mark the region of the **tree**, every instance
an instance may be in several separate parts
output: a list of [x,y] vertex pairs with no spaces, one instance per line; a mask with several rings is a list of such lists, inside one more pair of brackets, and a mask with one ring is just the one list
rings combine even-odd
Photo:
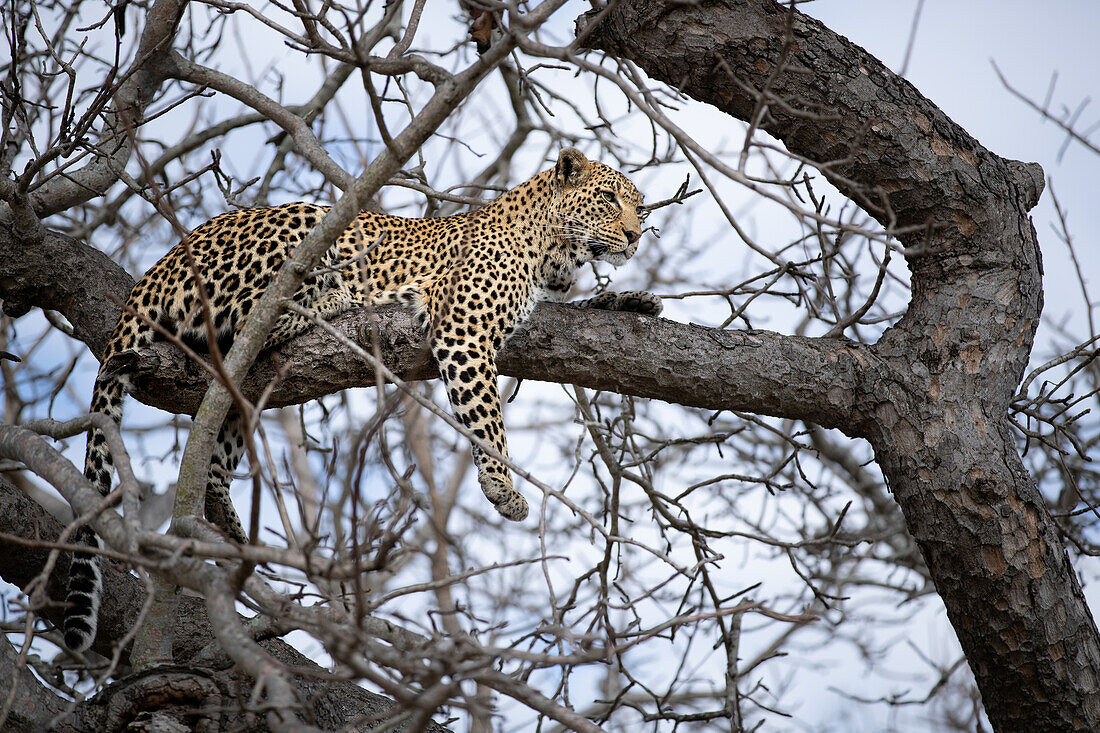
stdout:
[[[460,25],[424,16],[425,3],[354,9],[300,4],[272,15],[218,0],[199,5],[160,0],[147,9],[120,5],[91,30],[78,7],[17,5],[4,10],[12,52],[5,83],[0,290],[7,319],[29,319],[50,338],[13,341],[21,366],[4,365],[7,403],[0,454],[35,472],[95,527],[130,573],[112,573],[95,679],[122,678],[65,719],[74,728],[124,724],[139,711],[158,716],[223,715],[222,723],[330,727],[388,720],[420,731],[443,708],[471,730],[489,730],[494,698],[575,731],[674,721],[749,729],[789,702],[760,683],[759,668],[825,621],[851,611],[844,597],[864,584],[941,597],[995,730],[1092,730],[1100,717],[1097,632],[1062,539],[1089,550],[1076,503],[1088,506],[1095,478],[1084,466],[1095,430],[1070,410],[1096,373],[1091,339],[1024,378],[1042,305],[1039,244],[1027,214],[1044,190],[1042,169],[992,154],[876,59],[797,10],[761,0],[697,4],[622,2],[579,17],[574,41],[553,45],[561,2],[483,10],[469,5]],[[682,298],[700,290],[689,263],[698,253],[681,211],[699,198],[664,183],[686,160],[759,264],[703,294],[729,303],[729,315],[711,327],[544,305],[500,357],[502,374],[566,384],[579,429],[536,389],[505,421],[563,441],[564,475],[542,481],[548,458],[533,446],[529,488],[543,495],[537,539],[505,528],[456,499],[466,468],[445,425],[428,419],[430,389],[408,384],[433,374],[408,317],[392,310],[350,313],[252,364],[280,305],[276,293],[211,375],[167,342],[140,356],[138,399],[176,414],[192,414],[171,535],[157,535],[137,511],[138,481],[119,460],[123,513],[102,505],[67,459],[34,434],[70,437],[90,424],[39,422],[78,369],[48,370],[41,352],[73,337],[99,353],[136,272],[170,239],[230,204],[333,198],[335,207],[300,250],[319,252],[362,206],[427,216],[451,213],[521,179],[524,162],[564,143],[586,143],[667,200],[650,204],[665,236],[639,257],[647,286]],[[20,472],[3,484],[5,544],[0,573],[27,593],[7,674],[20,676],[6,709],[14,724],[33,729],[66,708],[26,667],[57,684],[58,670],[32,656],[51,642],[64,565],[62,528],[18,493],[38,486]],[[230,383],[256,408],[296,405],[355,386],[379,386],[373,409],[344,396],[263,424],[250,464],[252,532],[265,542],[233,547],[197,519],[191,476],[204,475],[210,452],[201,448],[231,404]],[[231,67],[230,38],[262,33],[322,62],[315,93],[304,105],[277,102],[284,80]],[[788,243],[757,243],[725,203],[725,184],[741,185],[793,215],[804,232]],[[747,123],[744,145],[728,154],[687,131],[672,108],[687,96]],[[725,557],[741,544],[772,548],[805,583],[789,596],[745,580]],[[1057,523],[1019,453],[1027,441],[1033,468],[1058,455],[1065,469],[1053,478],[1078,494]],[[751,329],[765,299],[785,300],[797,315],[789,335]],[[304,630],[332,662],[323,671],[275,637]],[[471,174],[465,146],[491,146],[496,154]],[[559,70],[594,80],[584,96],[561,84]],[[354,124],[356,99],[370,107],[372,140]],[[862,447],[830,432],[868,441],[883,479],[867,468]],[[1058,368],[1069,375],[1054,388],[1025,389]],[[859,207],[834,209],[830,186]],[[697,664],[714,645],[718,672]],[[72,696],[90,688],[88,679],[58,689]],[[363,693],[354,682],[364,681],[393,702]],[[176,583],[203,598],[176,601]],[[478,47],[459,41],[468,24]],[[234,599],[257,616],[238,618]],[[115,452],[135,452],[133,434]]]

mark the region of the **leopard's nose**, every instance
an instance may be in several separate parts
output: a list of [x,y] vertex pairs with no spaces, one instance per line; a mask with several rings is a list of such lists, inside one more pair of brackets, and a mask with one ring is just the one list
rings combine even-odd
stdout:
[[633,245],[640,237],[640,232],[628,229],[624,229],[624,233],[629,245]]

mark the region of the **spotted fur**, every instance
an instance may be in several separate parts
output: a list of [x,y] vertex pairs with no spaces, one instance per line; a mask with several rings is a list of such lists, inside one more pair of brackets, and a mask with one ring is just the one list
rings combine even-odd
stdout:
[[[567,147],[553,169],[542,172],[476,212],[446,218],[412,219],[363,212],[326,254],[320,268],[304,281],[294,300],[327,319],[363,303],[399,302],[411,308],[424,326],[455,416],[481,441],[507,457],[495,362],[496,352],[541,299],[563,300],[578,266],[597,258],[619,266],[634,254],[641,234],[639,191],[624,175]],[[195,271],[210,302],[210,315],[221,345],[226,348],[290,252],[322,218],[327,208],[298,202],[278,207],[237,210],[210,219],[165,255],[134,287],[125,313],[112,333],[94,389],[91,408],[120,421],[130,376],[111,370],[112,358],[145,347],[155,338],[154,321],[203,347],[207,338]],[[248,541],[228,494],[231,473],[243,455],[244,437],[239,418],[230,416],[220,433],[206,490],[205,515],[238,543]],[[94,640],[100,581],[93,553],[77,553],[72,562],[64,640],[73,650],[83,650]],[[473,451],[482,491],[503,517],[516,521],[526,518],[528,507],[505,466],[475,445]],[[84,473],[105,495],[110,490],[112,462],[102,433],[90,432]],[[647,292],[604,293],[585,303],[593,307],[659,314],[661,301]],[[275,347],[311,327],[310,320],[289,312],[278,320],[265,348]],[[90,530],[82,530],[80,539],[95,548],[99,543]]]

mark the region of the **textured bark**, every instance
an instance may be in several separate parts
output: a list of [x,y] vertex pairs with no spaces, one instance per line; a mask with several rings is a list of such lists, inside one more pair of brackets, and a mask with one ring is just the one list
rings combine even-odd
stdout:
[[[176,688],[180,699],[192,703],[198,680],[208,680],[221,695],[222,731],[246,727],[244,715],[232,711],[247,704],[254,682],[233,670],[228,657],[213,662],[206,656],[200,673],[181,666],[119,681],[104,689],[96,697],[80,705],[57,725],[59,731],[117,730],[119,710],[127,710],[136,695],[168,707],[164,688]],[[312,722],[323,729],[337,729],[358,724],[384,712],[394,704],[392,700],[370,692],[349,681],[331,678],[326,671],[278,638],[260,642],[265,650],[289,668],[303,671],[292,678],[300,700],[307,701]],[[44,569],[49,551],[47,547],[29,547],[9,540],[10,536],[45,543],[56,540],[62,528],[61,524],[0,475],[0,578],[23,588]],[[65,702],[14,666],[14,653],[7,640],[0,639],[0,706],[13,679],[20,678],[19,696],[4,730],[45,730],[47,722],[64,709]],[[104,600],[100,612],[99,644],[94,650],[108,656],[112,653],[110,641],[120,639],[133,627],[145,599],[145,589],[136,577],[107,565],[104,574]],[[179,665],[186,665],[214,639],[203,599],[187,596],[181,597],[178,622],[173,628],[173,654]],[[68,556],[61,554],[46,589],[51,602],[38,613],[60,626],[66,585]],[[447,730],[431,722],[425,730],[437,733]],[[128,663],[129,648],[122,651],[122,664]]]
[[1043,188],[1040,168],[1004,160],[982,147],[909,84],[853,43],[797,12],[788,26],[788,11],[776,3],[760,0],[684,3],[627,1],[617,4],[597,26],[585,26],[588,45],[636,63],[650,75],[741,119],[749,119],[770,77],[773,101],[760,125],[795,153],[815,161],[834,184],[885,225],[928,227],[900,238],[910,248],[913,294],[907,314],[867,351],[871,367],[863,372],[848,434],[868,438],[927,563],[979,685],[989,718],[998,731],[1100,730],[1100,646],[1095,625],[1044,501],[1019,459],[1005,415],[1026,364],[1042,306],[1040,253],[1028,214]]
[[46,230],[44,239],[38,246],[29,246],[17,238],[0,221],[0,296],[5,314],[16,316],[23,314],[33,307],[59,311],[70,321],[75,336],[88,345],[95,355],[101,354],[121,313],[118,303],[125,300],[134,283],[133,278],[102,252],[56,231]]
[[[856,381],[868,358],[864,347],[847,339],[815,339],[788,337],[765,331],[722,331],[630,314],[588,310],[568,305],[546,303],[538,305],[529,323],[507,343],[497,359],[501,374],[545,381],[568,383],[715,410],[737,405],[739,409],[813,421],[831,428],[846,425],[853,416]],[[277,360],[262,360],[242,385],[246,395],[257,396],[279,371],[286,373],[270,397],[272,406],[296,404],[353,386],[375,386],[374,369],[317,328],[282,349]],[[436,367],[410,317],[397,306],[386,306],[373,316],[364,311],[351,312],[333,321],[340,330],[369,349],[371,345],[370,327],[374,322],[384,361],[402,379],[428,379],[436,377]],[[143,376],[136,382],[141,400],[174,412],[190,412],[197,404],[208,380],[205,370],[179,359],[171,345],[157,344],[137,365]]]
[[65,701],[47,689],[34,675],[26,664],[18,665],[18,652],[6,638],[0,639],[0,691],[0,717],[10,695],[11,703],[1,729],[10,733],[33,733],[47,729],[51,720],[62,710]]

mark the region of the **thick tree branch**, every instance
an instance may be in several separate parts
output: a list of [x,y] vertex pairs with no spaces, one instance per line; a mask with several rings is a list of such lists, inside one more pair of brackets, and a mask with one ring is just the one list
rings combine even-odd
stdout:
[[123,302],[134,285],[134,279],[105,254],[65,235],[48,228],[42,242],[33,248],[20,240],[0,221],[0,295],[5,313],[14,317],[24,314],[32,307],[58,311],[72,323],[75,336],[86,343],[95,355],[101,354],[121,313],[120,307],[111,297]]
[[[19,654],[6,637],[0,640],[0,709],[0,729],[19,733],[46,730],[54,717],[63,710],[64,702],[60,697],[47,689],[33,674],[26,663],[20,663]],[[0,487],[0,493],[7,488],[6,484]]]
[[[830,427],[850,428],[858,383],[869,363],[868,348],[845,339],[819,340],[786,336],[764,331],[724,331],[631,314],[588,310],[567,305],[545,303],[538,306],[528,323],[503,348],[497,360],[501,374],[550,382],[569,383],[714,410],[737,409],[775,416],[809,420]],[[272,379],[282,378],[270,396],[270,406],[296,404],[350,387],[370,387],[377,381],[371,368],[316,328],[281,349],[278,360],[262,359],[241,386],[246,395],[258,396]],[[371,344],[369,329],[374,322],[385,363],[404,380],[436,378],[437,371],[411,318],[397,306],[387,306],[372,316],[362,309],[342,316],[334,322],[342,331],[368,348]],[[208,378],[206,371],[185,361],[168,343],[154,346],[138,363],[137,396],[148,403],[175,412],[192,412]]]
[[[906,80],[892,73],[876,58],[806,15],[795,12],[788,34],[788,10],[772,0],[743,0],[724,3],[705,2],[696,4],[626,2],[617,5],[596,28],[588,28],[585,20],[599,16],[595,11],[578,20],[578,29],[587,33],[585,44],[640,64],[650,76],[742,120],[750,120],[762,96],[766,110],[760,126],[782,140],[790,151],[818,162],[821,170],[840,191],[862,205],[885,226],[922,228],[930,224],[970,233],[972,212],[985,199],[1010,197],[1007,162],[986,150]],[[1028,177],[1028,186],[1019,191],[1024,210],[1032,208],[1043,188]],[[1000,173],[993,182],[980,177],[990,166]],[[923,231],[908,235],[916,243],[923,241]],[[966,196],[960,196],[956,183],[965,184]],[[669,54],[656,54],[657,49],[671,49]]]

